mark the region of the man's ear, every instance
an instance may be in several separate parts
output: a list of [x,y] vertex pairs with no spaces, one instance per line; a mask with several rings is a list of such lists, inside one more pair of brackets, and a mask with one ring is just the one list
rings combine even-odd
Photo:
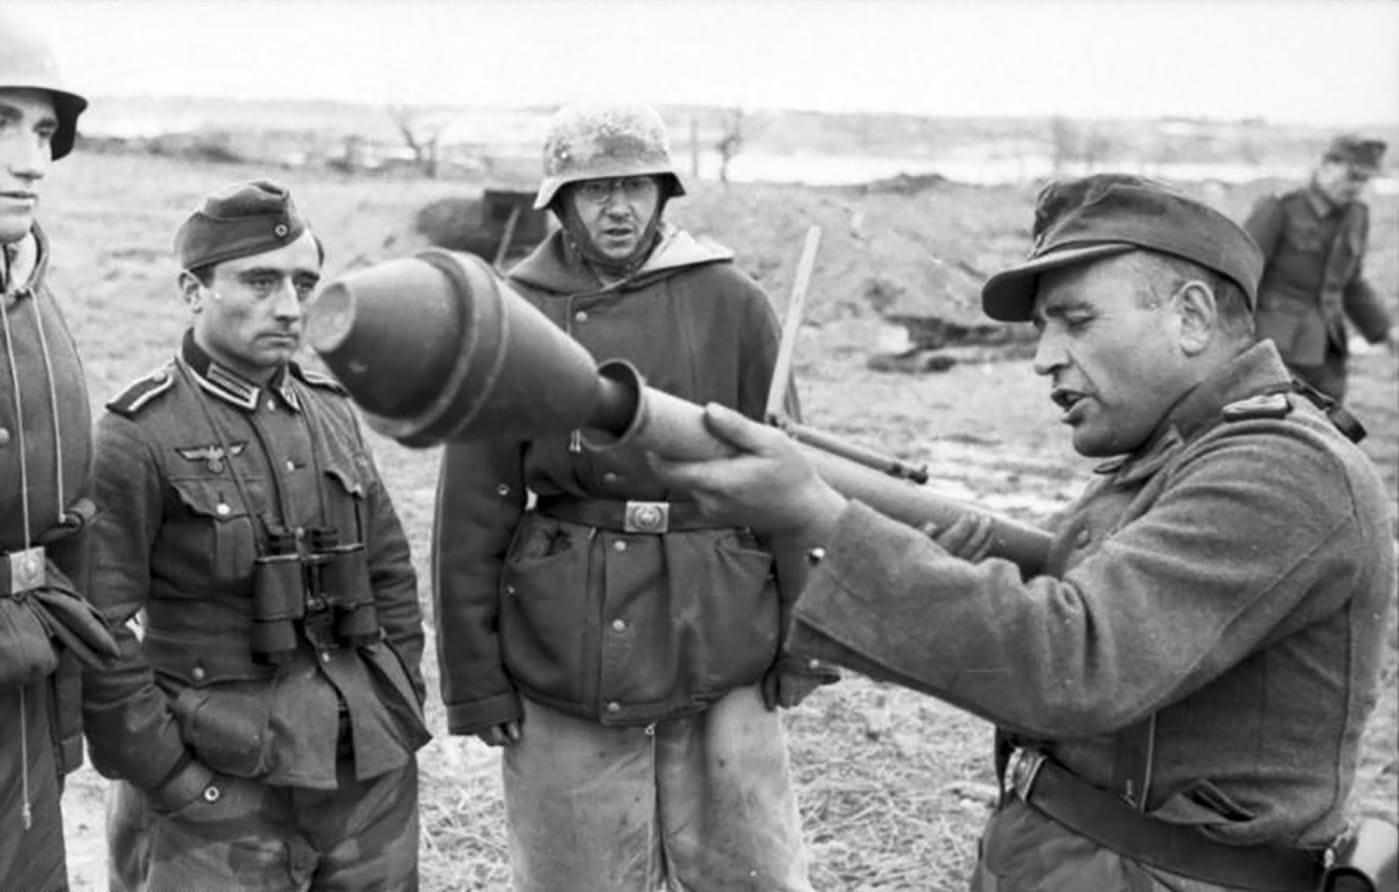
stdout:
[[1213,289],[1202,281],[1192,280],[1178,288],[1174,301],[1180,324],[1178,336],[1181,350],[1188,356],[1194,356],[1204,351],[1211,341],[1217,329],[1218,307]]
[[198,277],[188,270],[182,270],[179,275],[177,281],[182,298],[193,313],[198,313],[202,311],[204,296],[206,289]]

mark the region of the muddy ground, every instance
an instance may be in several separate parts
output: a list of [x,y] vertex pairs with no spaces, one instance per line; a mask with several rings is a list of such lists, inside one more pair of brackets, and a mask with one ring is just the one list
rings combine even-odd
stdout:
[[[932,467],[935,486],[1026,520],[1038,521],[1080,489],[1091,465],[1074,454],[1040,383],[1023,358],[959,363],[937,375],[876,373],[866,366],[871,354],[900,348],[903,331],[881,322],[881,313],[927,315],[975,323],[975,286],[981,277],[1025,251],[1033,186],[984,188],[933,183],[921,190],[736,186],[730,191],[702,182],[672,208],[674,219],[738,249],[740,264],[767,286],[781,312],[808,224],[821,224],[824,234],[795,365],[809,424]],[[185,323],[169,254],[174,228],[202,194],[229,181],[270,173],[288,182],[329,249],[329,273],[415,250],[423,241],[410,230],[415,210],[432,200],[473,190],[464,183],[346,179],[338,175],[181,163],[141,157],[79,153],[55,167],[41,214],[56,249],[53,273],[83,352],[95,406],[168,355]],[[786,723],[818,888],[825,890],[936,890],[962,887],[988,803],[990,726],[963,712],[904,690],[851,676],[787,714]],[[423,887],[430,891],[507,889],[496,755],[474,741],[446,737],[434,683],[429,717],[438,736],[423,752]],[[1393,357],[1369,352],[1356,358],[1355,407],[1372,432],[1366,446],[1394,495],[1399,467],[1399,398]],[[413,451],[376,439],[376,455],[402,516],[424,580],[437,452]],[[1358,806],[1396,817],[1396,647],[1391,624],[1383,695],[1367,740]],[[105,889],[101,831],[105,782],[86,767],[71,779],[65,802],[74,890]],[[1391,300],[1399,283],[1399,198],[1376,201],[1371,273]],[[1239,214],[1266,185],[1200,190],[1231,213]]]

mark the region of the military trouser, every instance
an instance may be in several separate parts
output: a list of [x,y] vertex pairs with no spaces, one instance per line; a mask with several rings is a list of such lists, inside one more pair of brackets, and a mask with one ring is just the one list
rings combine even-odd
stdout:
[[766,711],[755,686],[733,691],[704,712],[643,727],[615,727],[575,718],[525,700],[520,740],[504,748],[503,769],[511,861],[517,891],[532,892],[653,892],[664,884],[676,892],[810,892],[806,856],[778,713]]
[[990,818],[980,844],[980,857],[970,884],[971,892],[1177,892],[1236,892],[1230,887],[1175,876],[1133,861],[1059,824],[1020,799],[1014,797]]
[[[0,686],[0,889],[9,892],[56,892],[67,888],[67,880],[62,817],[59,804],[60,786],[51,726],[49,678],[43,678],[22,688],[17,685]],[[25,826],[25,800],[27,797],[29,827]],[[21,729],[26,733],[21,747]]]
[[149,892],[187,892],[191,890],[258,890],[262,892],[372,892],[411,892],[418,888],[418,792],[416,763],[363,782],[355,780],[351,761],[340,762],[337,790],[276,787],[245,779],[219,776],[217,783],[222,795],[213,803],[200,798],[171,814],[150,813]]

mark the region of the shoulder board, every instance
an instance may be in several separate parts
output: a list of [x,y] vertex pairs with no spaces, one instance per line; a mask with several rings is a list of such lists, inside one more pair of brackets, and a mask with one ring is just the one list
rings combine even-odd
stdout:
[[326,389],[341,395],[348,395],[348,391],[337,379],[326,373],[304,367],[299,363],[293,363],[292,368],[295,375],[302,381],[310,386]]
[[1236,421],[1265,418],[1282,418],[1291,413],[1293,407],[1289,397],[1282,393],[1256,395],[1225,405],[1221,410],[1226,421]]
[[106,408],[125,417],[134,417],[140,410],[158,397],[172,389],[175,383],[175,377],[168,364],[130,383],[122,392],[107,403]]

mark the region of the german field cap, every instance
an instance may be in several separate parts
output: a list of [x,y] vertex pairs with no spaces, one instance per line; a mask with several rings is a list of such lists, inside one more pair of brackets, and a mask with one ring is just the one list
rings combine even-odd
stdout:
[[1246,295],[1251,309],[1256,305],[1256,292],[1263,265],[1262,253],[1250,236],[1227,216],[1204,203],[1151,179],[1125,174],[1099,174],[1086,177],[1052,182],[1042,189],[1036,201],[1032,249],[1024,262],[991,276],[982,287],[982,309],[989,317],[1003,321],[1025,321],[1031,318],[1038,276],[1047,271],[1143,248],[1193,261],[1236,282]]
[[176,257],[184,269],[194,269],[276,249],[296,241],[307,229],[307,222],[296,209],[287,188],[268,180],[258,180],[231,185],[207,197],[177,231],[174,244]]
[[1359,170],[1373,175],[1379,171],[1382,158],[1388,145],[1384,141],[1372,138],[1366,138],[1352,132],[1336,136],[1328,147],[1324,156],[1325,160],[1343,162]]

